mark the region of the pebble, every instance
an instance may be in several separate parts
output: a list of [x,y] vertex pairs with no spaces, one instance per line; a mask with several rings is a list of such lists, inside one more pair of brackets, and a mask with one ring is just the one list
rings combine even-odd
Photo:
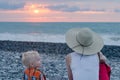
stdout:
[[[40,69],[44,72],[47,78],[47,80],[68,80],[67,72],[66,67],[65,61],[65,57],[67,54],[68,53],[73,51],[65,45],[67,44],[59,43],[35,43],[29,42],[31,43],[25,42],[16,42],[4,41],[0,41],[0,80],[21,80],[22,76],[23,76],[23,72],[25,68],[24,67],[22,64],[21,60],[21,56],[22,52],[34,49],[35,50],[39,51],[41,58],[42,64]],[[119,61],[120,55],[120,46],[111,46],[105,45],[103,49],[102,50],[103,54],[108,58],[109,62],[110,65],[112,69],[111,76],[111,80],[120,80],[120,59]]]

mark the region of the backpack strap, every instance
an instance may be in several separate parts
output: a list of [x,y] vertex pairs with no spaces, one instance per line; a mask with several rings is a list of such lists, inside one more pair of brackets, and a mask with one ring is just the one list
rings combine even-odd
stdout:
[[39,70],[41,73],[39,79],[40,80],[46,80],[46,78],[45,74],[41,71]]
[[33,77],[35,78],[31,80],[46,80],[46,77],[43,72],[38,69],[35,69],[35,70],[33,74],[34,77],[36,71],[39,71],[40,73],[39,78]]
[[99,62],[101,61],[100,58],[100,52],[96,53],[98,54]]
[[24,73],[23,78],[23,80],[28,80],[28,76]]
[[33,73],[33,77],[32,75],[31,80],[37,80],[36,76],[35,78],[35,74],[37,70],[36,68]]

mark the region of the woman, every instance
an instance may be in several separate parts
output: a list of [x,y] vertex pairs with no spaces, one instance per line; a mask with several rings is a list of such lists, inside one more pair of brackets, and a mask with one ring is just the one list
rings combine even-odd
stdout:
[[[72,28],[74,29],[70,29],[66,34],[66,41],[67,45],[75,52],[69,53],[66,57],[66,63],[68,72],[68,76],[69,80],[99,80],[99,60],[105,61],[106,59],[104,55],[102,54],[101,50],[103,47],[104,46],[102,38],[97,34],[90,29],[88,28]],[[98,55],[98,54],[100,54],[100,59]]]

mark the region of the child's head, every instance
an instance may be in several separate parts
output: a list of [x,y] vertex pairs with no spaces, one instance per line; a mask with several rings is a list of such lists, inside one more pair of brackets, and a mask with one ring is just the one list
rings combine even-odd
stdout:
[[29,68],[32,67],[36,68],[40,67],[40,56],[38,52],[36,51],[26,51],[28,52],[24,52],[22,55],[22,62],[25,66]]

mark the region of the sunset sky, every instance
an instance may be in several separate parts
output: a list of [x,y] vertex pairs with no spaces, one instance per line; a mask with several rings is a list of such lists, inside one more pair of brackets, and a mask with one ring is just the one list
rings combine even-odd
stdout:
[[120,0],[0,0],[0,22],[120,22]]

